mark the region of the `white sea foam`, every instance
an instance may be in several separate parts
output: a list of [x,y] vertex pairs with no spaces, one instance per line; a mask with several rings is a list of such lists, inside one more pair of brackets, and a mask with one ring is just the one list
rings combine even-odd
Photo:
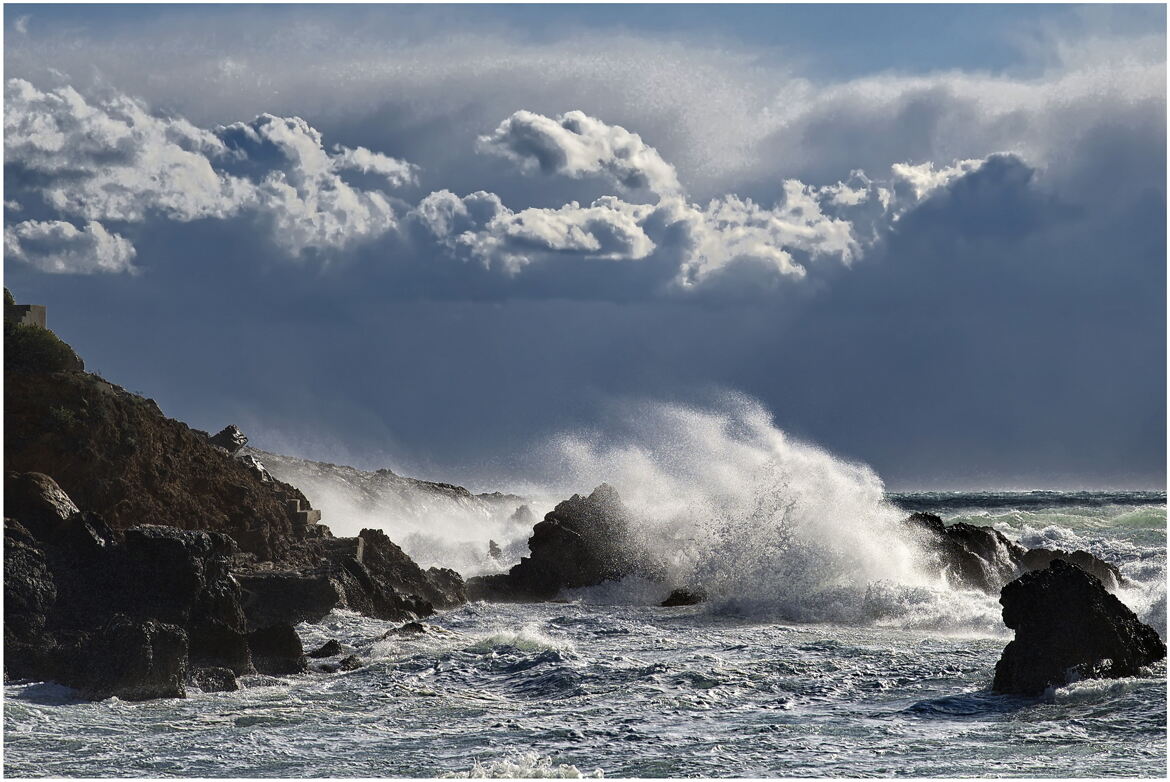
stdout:
[[642,542],[666,561],[673,583],[706,587],[714,606],[737,612],[764,613],[796,621],[896,621],[899,614],[918,627],[955,619],[988,627],[998,622],[998,610],[988,611],[986,596],[953,590],[921,567],[921,554],[901,524],[906,514],[885,500],[883,483],[869,467],[836,458],[824,450],[791,437],[776,427],[771,416],[759,403],[738,395],[727,395],[716,408],[704,409],[668,404],[632,404],[622,409],[606,436],[567,435],[556,441],[557,459],[578,488],[608,482],[615,486],[637,521]]
[[508,756],[502,759],[484,763],[476,759],[470,771],[444,775],[444,778],[518,778],[522,779],[539,778],[603,778],[604,774],[600,768],[587,773],[570,764],[555,764],[551,758],[534,753],[522,753]]

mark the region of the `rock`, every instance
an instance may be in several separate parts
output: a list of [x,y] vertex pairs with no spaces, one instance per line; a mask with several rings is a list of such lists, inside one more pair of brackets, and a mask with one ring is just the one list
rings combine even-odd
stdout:
[[229,425],[208,440],[213,445],[222,448],[232,455],[235,455],[246,446],[248,439],[238,427],[234,425]]
[[950,582],[964,587],[993,593],[1018,574],[1021,569],[1019,563],[1026,549],[1009,540],[999,530],[963,523],[944,525],[940,517],[927,513],[915,513],[905,521],[916,533],[918,540],[933,557],[935,566],[944,573]]
[[248,634],[248,642],[252,658],[256,671],[262,674],[277,676],[304,673],[307,669],[307,662],[300,639],[295,630],[290,624],[284,623],[256,630]]
[[380,638],[387,639],[396,636],[402,636],[421,635],[426,634],[426,626],[420,623],[412,621],[404,624],[399,627],[388,630]]
[[666,607],[686,606],[693,605],[706,601],[707,595],[705,591],[701,590],[692,590],[683,588],[673,590],[670,594],[660,605]]
[[346,605],[342,587],[327,569],[307,571],[267,571],[235,572],[242,591],[242,604],[249,628],[253,629],[279,624],[293,625],[303,621],[316,622],[323,618],[336,607]]
[[[296,543],[309,533],[295,526],[289,503],[294,499],[306,507],[304,495],[294,487],[278,481],[267,480],[250,465],[228,457],[204,435],[162,415],[155,404],[89,373],[52,373],[6,373],[4,387],[4,447],[6,468],[12,472],[47,474],[77,505],[50,514],[62,520],[79,507],[97,514],[116,532],[147,522],[160,525],[223,532],[232,536],[242,550],[255,554],[259,560],[287,559]],[[39,539],[43,539],[39,514],[22,505],[29,487],[28,479],[14,491],[6,475],[6,515],[17,518]]]
[[122,615],[117,615],[91,635],[78,637],[71,643],[60,645],[56,651],[55,674],[52,678],[61,683],[79,690],[84,697],[95,700],[117,697],[123,700],[141,700],[170,697],[184,697],[187,665],[187,639],[183,629],[151,620],[137,621]]
[[236,459],[250,470],[263,482],[273,482],[273,478],[261,461],[251,454],[236,455]]
[[317,649],[312,652],[308,653],[308,657],[316,659],[331,657],[341,654],[343,650],[339,642],[331,639],[327,641]]
[[48,667],[47,653],[56,643],[45,627],[57,598],[57,589],[43,553],[31,533],[13,519],[5,519],[4,559],[4,665],[6,673],[15,678],[34,678]]
[[1046,568],[1053,559],[1060,558],[1072,562],[1098,577],[1109,590],[1116,590],[1124,581],[1116,567],[1084,551],[1066,552],[1041,548],[1026,550],[993,528],[961,523],[946,526],[940,517],[930,513],[916,512],[905,521],[914,531],[918,540],[933,558],[933,565],[945,574],[951,582],[963,587],[977,589],[994,594],[1015,577],[1024,572]]
[[23,473],[7,472],[5,476],[4,509],[5,516],[21,520],[21,524],[39,540],[51,540],[58,526],[80,511],[70,498],[51,477],[42,473],[32,472]]
[[365,542],[361,563],[377,581],[403,595],[415,595],[438,609],[452,608],[465,602],[467,598],[462,577],[454,571],[433,569],[429,572],[424,571],[380,530],[364,529],[358,535]]
[[188,675],[188,683],[197,687],[204,692],[214,692],[235,691],[240,688],[234,672],[228,668],[218,667],[199,667],[191,670]]
[[493,540],[488,540],[488,557],[497,561],[501,559],[503,555],[503,553],[499,545]]
[[349,655],[337,663],[329,663],[321,665],[319,670],[324,673],[335,673],[341,671],[351,671],[362,667],[364,663],[357,655]]
[[[97,514],[79,510],[50,478],[43,476],[17,476],[11,481],[22,498],[13,509],[34,519],[42,537],[38,539],[16,519],[6,520],[5,581],[6,613],[6,673],[23,678],[52,679],[76,686],[91,697],[174,697],[182,695],[183,678],[177,667],[224,666],[240,674],[251,669],[238,586],[227,570],[235,544],[223,534],[156,526],[134,527],[117,536]],[[39,501],[29,501],[29,488],[36,490]],[[181,661],[168,659],[181,649]]]
[[480,577],[470,580],[467,585],[468,596],[473,599],[529,601],[554,599],[562,589],[589,586],[634,575],[661,580],[661,570],[635,538],[628,513],[614,488],[602,483],[588,498],[577,495],[560,503],[536,525],[528,542],[531,555],[524,558],[506,574]]
[[1005,625],[1016,631],[1015,639],[1008,644],[996,666],[993,687],[994,692],[1039,696],[1050,686],[1061,686],[1078,677],[1113,678],[1138,675],[1143,667],[1166,657],[1166,647],[1154,629],[1140,621],[1129,608],[1108,592],[1098,578],[1061,559],[1053,559],[1046,569],[1026,573],[1004,587],[1000,597]]
[[1088,552],[1080,550],[1068,552],[1039,548],[1029,550],[1022,556],[1021,566],[1028,571],[1045,569],[1054,559],[1061,559],[1071,563],[1098,578],[1109,592],[1113,592],[1121,586],[1123,579],[1117,567],[1100,559]]

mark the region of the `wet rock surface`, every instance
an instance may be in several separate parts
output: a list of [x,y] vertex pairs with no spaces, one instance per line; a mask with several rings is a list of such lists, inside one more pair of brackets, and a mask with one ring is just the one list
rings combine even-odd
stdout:
[[930,513],[916,512],[905,520],[919,544],[930,554],[932,566],[947,576],[948,581],[962,587],[979,590],[993,594],[1022,573],[1046,568],[1056,558],[1072,562],[1098,577],[1108,590],[1114,590],[1123,583],[1122,576],[1116,567],[1085,551],[1068,552],[1039,548],[1030,550],[1008,539],[994,528],[962,523],[946,525],[940,517]]
[[1004,587],[1000,596],[1004,623],[1017,634],[1005,648],[996,666],[993,687],[994,692],[1038,696],[1051,686],[1059,686],[1080,678],[1113,678],[1138,675],[1143,667],[1166,657],[1166,646],[1153,628],[1141,622],[1132,611],[1107,591],[1100,580],[1077,566],[1060,559],[1053,559],[1045,569],[1026,573]]
[[635,575],[658,580],[662,572],[634,536],[629,514],[615,490],[607,484],[601,484],[587,497],[576,495],[560,503],[533,527],[533,533],[528,542],[530,553],[507,573],[470,579],[466,588],[471,599],[527,601],[552,599],[563,589],[590,586]]

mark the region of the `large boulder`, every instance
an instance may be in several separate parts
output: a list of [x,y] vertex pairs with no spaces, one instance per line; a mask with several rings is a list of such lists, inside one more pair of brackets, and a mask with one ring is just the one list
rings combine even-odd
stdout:
[[528,542],[530,553],[507,573],[470,579],[468,583],[468,595],[473,599],[529,601],[551,599],[564,589],[590,586],[635,575],[656,579],[661,579],[662,572],[635,536],[629,514],[616,491],[607,484],[601,484],[587,497],[576,495],[560,503],[536,525]]
[[55,644],[46,626],[57,597],[56,586],[43,552],[30,532],[13,519],[5,519],[4,562],[4,664],[7,673],[17,678],[31,677],[47,669],[46,652]]
[[1141,622],[1128,607],[1108,592],[1098,578],[1061,559],[1053,559],[1046,569],[1026,573],[1004,587],[1000,596],[1004,624],[1015,631],[1015,639],[1008,644],[996,666],[993,687],[994,692],[1039,696],[1050,686],[1060,686],[1078,678],[1113,678],[1139,675],[1141,668],[1166,657],[1166,646],[1153,628]]
[[414,595],[429,603],[436,609],[449,609],[466,602],[467,596],[462,577],[453,570],[432,568],[427,571],[422,570],[414,561],[381,530],[364,529],[358,534],[363,543],[361,562],[373,577],[386,587],[404,595]]
[[176,626],[151,620],[137,621],[122,615],[115,615],[101,627],[90,634],[78,636],[73,642],[58,645],[55,656],[55,680],[79,690],[82,695],[93,700],[117,697],[123,700],[142,700],[167,697],[184,697],[187,666],[187,638],[183,630]]
[[301,641],[292,625],[283,623],[252,631],[248,636],[248,641],[255,667],[259,673],[276,676],[302,673],[307,670],[307,661]]

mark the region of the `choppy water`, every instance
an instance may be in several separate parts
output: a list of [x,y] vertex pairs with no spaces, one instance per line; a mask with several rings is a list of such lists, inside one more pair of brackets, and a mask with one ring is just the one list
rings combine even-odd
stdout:
[[[970,601],[965,621],[949,629],[940,614],[927,627],[910,599],[873,620],[854,624],[797,623],[779,614],[786,605],[725,600],[709,605],[670,610],[644,604],[659,596],[644,585],[625,584],[578,593],[571,602],[539,605],[470,605],[427,619],[428,634],[375,640],[392,625],[342,612],[301,629],[307,648],[336,637],[370,662],[358,671],[284,678],[248,677],[243,691],[143,703],[75,701],[66,689],[47,683],[6,685],[4,770],[7,776],[438,776],[558,776],[601,773],[607,776],[1164,776],[1166,772],[1166,667],[1162,662],[1142,678],[1072,684],[1038,700],[988,694],[992,668],[1008,638],[985,597],[955,594],[953,602]],[[1165,497],[1154,503],[1052,503],[1046,507],[951,502],[943,517],[995,525],[1024,544],[1087,548],[1118,564],[1136,586],[1121,597],[1165,634]]]

